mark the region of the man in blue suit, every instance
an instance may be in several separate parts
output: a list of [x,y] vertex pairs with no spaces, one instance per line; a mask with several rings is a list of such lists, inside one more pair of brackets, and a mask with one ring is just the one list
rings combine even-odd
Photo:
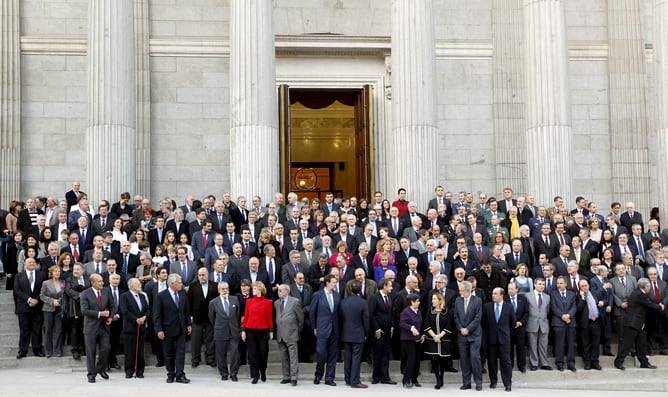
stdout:
[[[336,386],[334,380],[338,353],[339,329],[338,310],[339,312],[340,296],[334,289],[338,281],[335,276],[329,274],[324,277],[323,283],[324,287],[319,291],[313,295],[309,314],[311,323],[316,340],[317,363],[315,373],[314,384],[319,384],[324,374],[325,378],[325,384],[331,386]],[[327,372],[325,373],[325,364],[327,364]]]
[[504,290],[501,288],[494,288],[492,295],[492,301],[485,304],[483,308],[482,326],[485,331],[486,339],[486,349],[490,383],[490,388],[496,388],[498,379],[497,375],[498,363],[500,362],[501,375],[503,383],[507,392],[511,391],[512,378],[511,351],[511,331],[516,327],[517,323],[516,315],[513,306],[509,303],[504,301]]
[[153,308],[153,323],[158,339],[162,341],[165,359],[165,364],[167,372],[167,383],[177,382],[186,384],[190,382],[184,372],[186,336],[192,332],[191,319],[188,310],[186,293],[183,289],[183,282],[180,275],[173,273],[167,279],[168,287],[157,295]]
[[339,312],[342,325],[341,336],[341,340],[344,344],[344,376],[346,384],[354,388],[367,388],[368,386],[360,382],[360,365],[362,358],[362,353],[368,330],[370,325],[369,310],[366,300],[360,296],[361,292],[361,282],[357,280],[353,280],[349,282],[351,290],[351,294],[341,302]]
[[466,390],[471,389],[471,374],[473,374],[477,392],[482,390],[482,366],[480,354],[482,335],[481,321],[482,313],[482,300],[478,297],[471,294],[473,288],[471,283],[467,281],[462,281],[459,286],[460,296],[456,299],[454,316],[456,328],[459,333],[458,338],[463,384],[459,390]]

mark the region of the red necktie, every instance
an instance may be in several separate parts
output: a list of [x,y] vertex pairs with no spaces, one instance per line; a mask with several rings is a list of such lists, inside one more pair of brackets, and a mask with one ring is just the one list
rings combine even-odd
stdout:
[[206,247],[207,243],[207,235],[203,233],[203,246]]
[[99,308],[102,309],[102,300],[100,291],[97,291],[97,299]]
[[245,243],[245,252],[248,257],[249,254],[249,244],[247,243]]
[[562,246],[565,245],[565,242],[562,234],[559,234],[560,241]]
[[656,282],[654,282],[654,290],[655,300],[658,304],[661,300],[661,298],[659,292],[658,287]]
[[78,250],[75,245],[73,248],[73,252],[72,254],[75,260],[75,262],[78,262],[79,260],[79,254]]

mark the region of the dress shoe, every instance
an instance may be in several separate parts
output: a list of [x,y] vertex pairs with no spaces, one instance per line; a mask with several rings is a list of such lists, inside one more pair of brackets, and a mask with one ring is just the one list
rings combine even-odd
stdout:
[[570,371],[575,372],[577,371],[576,367],[573,365],[569,365],[568,368]]
[[100,372],[99,373],[99,374],[102,378],[106,380],[107,379],[109,379],[109,376],[106,371],[102,371]]
[[45,357],[45,354],[41,351],[35,351],[34,354],[34,356],[39,357]]
[[591,368],[592,368],[590,364],[585,364],[584,366],[584,370],[591,370]]
[[640,365],[640,368],[649,369],[657,369],[657,366],[649,363],[647,364]]
[[328,380],[330,381],[325,381],[325,385],[332,386],[336,386],[336,383],[332,380]]
[[411,388],[414,386],[410,383],[403,383],[403,388]]
[[452,367],[449,367],[445,369],[444,372],[455,373],[459,372],[458,371],[456,368]]
[[287,384],[291,382],[291,380],[289,379],[282,379],[280,382],[280,384]]
[[518,370],[522,373],[526,373],[526,368],[521,368]]
[[625,370],[625,368],[623,364],[619,364],[615,363],[615,368],[616,368],[623,371]]
[[266,377],[266,373],[261,373],[261,377],[260,378],[262,382],[266,382],[267,378]]
[[557,370],[560,371],[564,371],[564,367],[563,364],[557,364]]
[[511,386],[505,386],[505,391],[507,392],[511,392],[512,390]]
[[132,378],[132,374],[126,374],[125,377],[126,379],[130,379]]
[[111,365],[112,368],[117,369],[121,369],[120,365],[117,363],[115,363]]
[[143,379],[144,377],[143,373],[141,374],[137,374],[136,377],[137,378]]
[[320,384],[321,378],[317,377],[315,377],[313,381],[314,384],[316,385]]
[[297,386],[298,381],[297,380],[293,380],[290,382],[291,386]]
[[412,386],[417,387],[422,387],[422,385],[417,381],[415,381],[411,383],[414,385]]
[[602,370],[602,366],[601,368],[600,364],[592,364],[591,367],[596,370],[600,370],[598,371]]
[[490,388],[492,389],[496,389],[497,387],[497,383],[490,383]]
[[46,356],[47,359],[50,359],[53,355],[51,353],[47,353]]
[[476,385],[475,390],[478,391],[482,391],[482,385]]
[[380,383],[380,380],[378,379],[372,379],[372,383],[371,381],[372,384],[376,384]]
[[228,380],[228,376],[222,375],[221,376],[221,381],[226,381]]
[[257,384],[258,382],[258,377],[254,377],[251,379],[251,383],[253,384]]
[[156,364],[156,367],[161,367],[165,366],[164,361],[162,361],[158,360]]
[[78,360],[79,360],[81,356],[80,352],[76,351],[72,353],[73,359]]
[[360,383],[360,384],[351,385],[352,388],[364,389],[368,388],[368,385]]
[[198,362],[192,362],[191,365],[192,368],[195,368],[199,366],[201,364]]
[[554,370],[553,369],[551,366],[547,365],[543,366],[541,366],[540,369],[550,371]]
[[16,357],[17,359],[21,359],[27,357],[27,353],[23,352],[19,352]]
[[530,369],[530,371],[537,371],[538,369],[538,367],[536,366],[531,366]]
[[184,376],[183,377],[179,377],[175,379],[175,382],[178,383],[186,384],[190,383],[190,379],[189,379]]
[[207,364],[207,365],[213,368],[217,367],[216,363],[214,362],[210,362],[208,363]]
[[471,389],[471,385],[469,384],[465,384],[460,387],[460,390],[469,390]]
[[237,376],[235,375],[231,375],[230,378],[232,382],[237,382],[238,380]]
[[95,383],[96,381],[94,376],[88,376],[88,383]]
[[605,356],[614,356],[614,354],[612,352],[608,351],[607,351],[602,354]]
[[386,380],[381,380],[380,383],[382,384],[395,385],[398,383],[390,379],[384,379]]
[[166,383],[174,383],[174,379],[173,377],[169,377],[166,379]]

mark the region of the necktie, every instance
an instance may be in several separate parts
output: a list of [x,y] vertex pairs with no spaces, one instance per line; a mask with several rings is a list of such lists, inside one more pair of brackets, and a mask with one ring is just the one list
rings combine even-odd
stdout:
[[122,271],[123,273],[127,274],[128,270],[128,254],[124,254],[124,258],[123,262]]
[[500,304],[496,303],[495,306],[495,318],[497,323],[499,322],[500,316]]
[[565,245],[565,241],[563,235],[564,234],[559,234],[560,243],[562,246]]
[[591,293],[589,291],[586,296],[589,314],[589,318],[592,322],[596,320],[598,316],[598,312],[596,308],[596,304],[594,299]]
[[483,258],[482,250],[480,246],[478,246],[478,253],[480,261],[482,262]]
[[566,294],[565,292],[561,292],[561,294],[562,300],[565,305],[566,302]]
[[312,260],[312,256],[311,252],[306,252],[307,260],[307,264],[310,265]]
[[203,233],[203,246],[206,247],[207,245],[207,235]]
[[100,264],[98,263],[96,263],[96,272],[97,274],[101,274],[100,268]]
[[97,291],[97,297],[98,305],[99,309],[102,309],[102,300],[100,291]]
[[218,254],[221,255],[222,255],[222,247],[218,247]]
[[662,300],[661,299],[660,295],[656,281],[654,283],[653,281],[654,289],[654,294],[655,302],[658,303]]
[[274,262],[272,257],[269,262],[269,276],[270,284],[274,284]]
[[84,286],[85,284],[83,278],[79,278],[78,280],[78,284],[81,286]]
[[428,262],[430,265],[433,260],[433,254],[431,253],[429,253]]
[[389,303],[389,299],[387,295],[384,295],[384,301],[386,308],[386,309],[389,313],[390,304]]
[[53,256],[55,257],[52,257],[52,262],[54,265],[57,264],[57,257]]
[[113,294],[115,307],[119,308],[118,307],[118,293],[117,288],[114,288],[113,290]]
[[224,309],[225,313],[229,316],[229,307],[228,298],[226,297],[223,298]]
[[542,307],[543,301],[542,297],[542,293],[538,293],[538,308],[540,309]]
[[644,248],[642,242],[640,238],[637,238],[637,246],[639,255],[643,257],[644,259]]
[[31,271],[29,274],[28,278],[31,286],[31,291],[34,290],[34,273]]
[[249,244],[247,243],[245,243],[245,252],[248,257],[249,254]]
[[334,306],[333,297],[331,292],[327,292],[327,297],[330,310],[331,311],[333,312]]
[[181,265],[183,283],[186,284],[187,282],[187,268],[186,263],[182,262]]
[[82,242],[85,242],[86,240],[86,234],[85,229],[81,229],[81,232]]
[[366,257],[361,257],[362,261],[363,267],[366,273],[368,273],[368,269],[366,259]]
[[544,240],[547,247],[548,246],[550,245],[548,236],[544,236]]
[[106,218],[103,218],[101,221],[101,228],[104,229],[106,224]]
[[624,246],[624,254],[627,254],[628,253],[627,246]]
[[299,271],[299,269],[298,265],[294,265],[295,274],[296,273],[300,272]]
[[465,298],[464,301],[464,314],[466,314],[468,306],[469,300],[469,298]]
[[73,246],[73,248],[72,253],[75,260],[76,261],[78,262],[79,260],[79,254],[78,250],[76,246]]
[[626,278],[621,278],[621,284],[624,289],[626,288],[625,279]]
[[578,287],[576,279],[577,278],[573,276],[572,279],[572,287],[574,291],[578,291],[579,290]]
[[179,297],[178,292],[174,292],[174,300],[177,307],[177,309],[180,305],[180,301]]
[[222,282],[222,273],[218,273],[217,277],[217,281],[218,283]]
[[285,309],[286,300],[284,299],[282,299],[281,302],[281,311],[282,313]]
[[511,300],[512,305],[514,309],[514,311],[517,311],[517,308],[516,297],[512,297]]
[[551,291],[551,278],[548,278],[547,281],[547,290],[550,291]]
[[137,294],[133,294],[138,307],[141,313],[142,309],[142,304],[140,299],[138,295]]

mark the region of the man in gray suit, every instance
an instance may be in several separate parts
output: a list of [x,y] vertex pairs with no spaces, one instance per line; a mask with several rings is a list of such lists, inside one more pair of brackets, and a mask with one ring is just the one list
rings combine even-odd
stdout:
[[[214,330],[213,335],[215,346],[216,363],[223,382],[228,379],[228,373],[230,379],[234,382],[238,381],[237,377],[240,361],[238,346],[241,333],[240,325],[241,321],[241,315],[237,297],[229,295],[229,284],[221,281],[218,285],[219,298],[215,299],[210,302],[208,315]],[[230,365],[228,372],[227,358],[228,350],[230,353]]]
[[[187,258],[187,249],[183,247],[179,247],[177,251],[177,261],[171,262],[169,269],[169,274],[177,274],[181,276],[184,285],[188,286],[190,282],[194,281],[197,276],[197,269],[198,267],[196,261],[189,261]],[[188,290],[188,287],[185,287],[186,291]]]
[[481,320],[482,316],[482,301],[479,297],[472,295],[472,284],[467,281],[463,281],[459,287],[460,296],[455,300],[455,310],[454,314],[456,327],[459,333],[458,338],[463,384],[459,390],[466,390],[471,389],[471,376],[472,372],[475,383],[477,392],[482,390],[482,367],[480,350],[481,346],[482,336]]
[[300,299],[290,296],[290,286],[286,284],[281,284],[278,288],[278,299],[274,303],[274,311],[276,314],[275,327],[276,325],[276,338],[282,359],[282,377],[281,384],[285,384],[289,383],[293,386],[297,385],[299,367],[298,344],[304,321],[304,314]]
[[101,248],[93,248],[92,261],[88,262],[84,264],[84,273],[86,277],[96,273],[101,275],[103,273],[107,271],[106,266],[106,262],[103,261],[103,252]]
[[541,278],[537,278],[534,282],[534,291],[526,295],[529,308],[529,313],[526,328],[528,339],[530,358],[530,371],[536,371],[539,367],[544,370],[552,370],[548,363],[547,356],[549,328],[548,314],[550,309],[550,298],[549,294],[545,293],[545,279]]
[[621,346],[623,338],[623,328],[624,317],[627,311],[628,302],[627,302],[628,298],[637,286],[637,281],[635,277],[627,274],[625,265],[621,264],[617,264],[615,267],[615,277],[611,279],[613,298],[614,304],[613,313],[615,321],[615,327],[617,334],[619,337],[619,345]]
[[[90,277],[91,288],[81,293],[80,298],[81,307],[84,318],[84,340],[86,352],[87,373],[88,383],[95,383],[95,376],[99,373],[102,378],[107,379],[110,378],[106,372],[108,355],[110,348],[110,335],[109,326],[117,310],[115,306],[110,292],[107,288],[103,288],[103,280],[101,275],[93,273]],[[96,349],[99,345],[99,356],[96,364]]]

